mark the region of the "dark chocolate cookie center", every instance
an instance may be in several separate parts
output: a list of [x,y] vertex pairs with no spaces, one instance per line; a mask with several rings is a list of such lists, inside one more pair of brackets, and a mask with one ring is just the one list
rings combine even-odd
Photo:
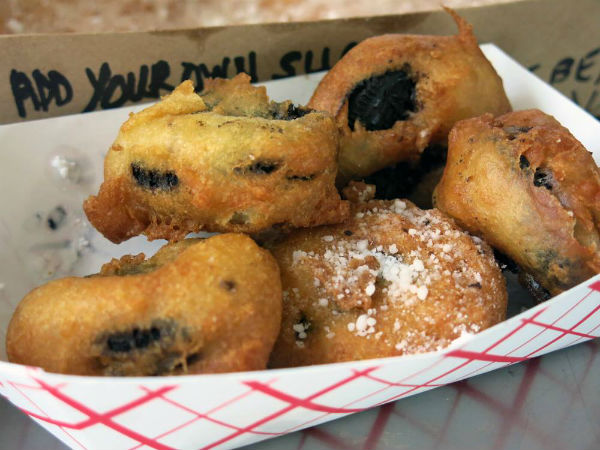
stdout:
[[312,181],[316,176],[316,174],[312,174],[308,175],[292,175],[286,176],[286,179],[290,181]]
[[355,121],[359,120],[364,127],[369,131],[390,129],[396,121],[407,119],[410,112],[416,112],[416,83],[404,69],[396,71],[389,71],[381,75],[371,77],[358,83],[349,95],[348,118],[348,127],[354,131]]
[[528,159],[523,155],[521,155],[519,161],[519,165],[522,170],[528,169],[530,167],[530,163]]
[[170,334],[170,330],[160,330],[165,327],[163,324],[152,324],[154,325],[146,329],[136,327],[127,331],[113,333],[106,338],[106,346],[108,350],[113,353],[124,353],[147,348],[151,344],[160,340],[166,334]]
[[233,169],[236,174],[243,175],[247,174],[262,175],[268,175],[272,173],[278,169],[281,165],[281,161],[267,160],[259,160],[249,165],[240,167],[236,167]]
[[503,128],[504,132],[507,133],[507,139],[510,140],[514,140],[520,134],[526,133],[532,129],[532,127],[522,126],[508,126]]
[[175,172],[169,171],[161,171],[154,169],[148,169],[144,168],[138,163],[131,163],[131,173],[138,185],[151,190],[172,190],[178,185],[179,181]]
[[282,108],[279,103],[277,109],[273,113],[273,119],[278,120],[294,120],[302,117],[312,112],[312,109],[294,105],[295,104],[290,103],[286,109]]
[[553,187],[553,179],[552,174],[549,169],[539,167],[535,170],[533,182],[536,187],[543,187],[551,191]]

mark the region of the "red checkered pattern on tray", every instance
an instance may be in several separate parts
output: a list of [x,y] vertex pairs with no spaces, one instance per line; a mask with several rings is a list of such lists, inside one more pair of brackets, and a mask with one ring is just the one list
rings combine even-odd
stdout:
[[[600,281],[594,281],[586,287],[577,288],[569,308],[555,301],[535,308],[488,334],[442,354],[424,355],[407,365],[391,359],[376,366],[366,366],[364,362],[336,367],[321,366],[313,373],[292,371],[264,372],[244,379],[211,377],[198,381],[185,381],[179,384],[163,384],[159,379],[134,387],[129,383],[56,383],[44,372],[30,368],[0,380],[0,392],[27,414],[74,448],[90,449],[109,444],[112,449],[170,449],[195,447],[205,449],[234,447],[294,431],[421,392],[600,336]],[[381,408],[364,448],[374,448],[394,408]],[[469,395],[496,408],[500,413],[509,414],[491,399],[463,383],[456,385],[460,395]],[[344,445],[320,430],[306,434],[320,437],[334,449]],[[523,403],[530,378],[524,377],[523,388],[515,401]],[[510,414],[517,414],[520,405],[513,405]],[[537,368],[537,364],[531,362],[527,368]],[[495,448],[501,448],[501,442],[496,442]]]

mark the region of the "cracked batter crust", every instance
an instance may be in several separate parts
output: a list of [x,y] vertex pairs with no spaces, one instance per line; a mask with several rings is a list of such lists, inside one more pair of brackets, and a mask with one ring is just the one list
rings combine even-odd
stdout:
[[32,291],[21,301],[9,325],[6,343],[8,357],[11,362],[42,367],[46,371],[82,375],[138,376],[228,372],[264,369],[280,326],[281,308],[281,289],[277,264],[268,252],[260,248],[247,236],[236,234],[222,234],[205,240],[191,239],[165,246],[153,257],[145,260],[143,255],[127,256],[104,265],[99,274],[84,278],[71,277],[53,281]]
[[428,145],[446,145],[448,133],[456,121],[488,112],[498,115],[510,111],[510,105],[503,88],[502,81],[479,48],[471,26],[451,10],[447,9],[458,25],[459,33],[455,36],[439,36],[388,34],[367,39],[348,52],[325,76],[312,96],[308,106],[317,110],[327,111],[334,116],[340,133],[340,147],[338,184],[343,186],[351,179],[361,178],[400,161],[417,160]]
[[456,219],[461,226],[480,236],[515,262],[553,296],[582,282],[600,271],[600,237],[598,231],[600,220],[600,172],[591,155],[558,121],[538,110],[526,110],[507,114],[496,118],[487,115],[458,122],[450,134],[447,164],[442,178],[434,193],[434,202],[437,207]]
[[338,139],[332,118],[327,114],[296,107],[289,102],[278,103],[269,101],[265,89],[251,86],[247,75],[241,74],[232,80],[210,79],[201,95],[195,94],[191,81],[186,81],[159,103],[131,116],[121,129],[105,160],[104,181],[97,196],[91,196],[83,205],[89,221],[106,237],[116,243],[142,233],[150,239],[164,238],[173,241],[184,238],[189,232],[208,231],[254,233],[273,227],[305,227],[339,222],[348,216],[348,204],[342,201],[334,185],[337,168]]
[[437,210],[424,211],[403,200],[369,200],[374,190],[353,183],[344,192],[353,199],[352,216],[343,224],[296,231],[270,247],[281,268],[283,295],[283,316],[281,330],[269,362],[269,367],[281,367],[328,363],[426,352],[443,348],[465,333],[476,333],[505,319],[507,298],[505,282],[488,246],[479,239],[461,231],[453,222]]

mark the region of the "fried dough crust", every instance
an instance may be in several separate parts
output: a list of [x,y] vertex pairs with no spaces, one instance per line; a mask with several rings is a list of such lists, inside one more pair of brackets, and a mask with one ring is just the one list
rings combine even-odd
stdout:
[[[502,81],[481,51],[472,32],[472,26],[448,8],[460,31],[457,36],[441,36],[390,34],[369,38],[350,50],[325,76],[312,96],[308,106],[317,110],[327,111],[334,116],[340,133],[340,147],[338,185],[343,186],[351,179],[361,178],[400,161],[416,160],[428,145],[446,145],[448,133],[456,121],[488,112],[497,115],[510,111],[511,107],[504,91]],[[390,76],[403,74],[404,79],[391,88],[381,77]],[[357,111],[353,113],[352,96],[362,90],[363,99],[357,102]],[[390,119],[394,115],[398,120],[379,125],[364,123],[379,120],[385,122],[386,109]],[[370,114],[363,111],[372,107]],[[361,113],[369,116],[360,119]],[[404,107],[397,105],[404,101]],[[359,119],[352,121],[357,114]]]
[[420,210],[408,201],[365,201],[370,193],[360,189],[349,220],[342,224],[295,231],[282,241],[270,247],[280,266],[284,293],[282,327],[269,362],[270,367],[298,366],[427,352],[445,347],[464,333],[478,332],[505,319],[507,298],[505,282],[488,246],[480,240],[460,231],[451,220],[436,210]]
[[552,117],[538,110],[524,110],[494,118],[488,115],[459,122],[450,133],[447,165],[442,178],[435,191],[434,202],[437,207],[451,216],[462,226],[485,239],[488,243],[512,259],[553,296],[600,272],[600,239],[598,232],[600,217],[600,172],[591,155],[571,133]]
[[305,227],[342,221],[348,215],[348,205],[342,201],[334,185],[337,168],[338,139],[333,120],[327,114],[294,107],[290,102],[277,103],[269,101],[264,87],[252,87],[248,75],[240,74],[232,80],[207,80],[205,92],[197,96],[190,81],[184,82],[160,102],[130,117],[122,127],[105,160],[104,181],[97,196],[92,196],[85,201],[84,210],[91,223],[109,240],[118,243],[142,233],[150,239],[164,238],[173,241],[182,239],[190,232],[202,231],[239,232],[259,232],[272,226]]
[[139,376],[229,372],[264,369],[280,326],[281,308],[281,289],[278,266],[269,252],[258,247],[249,237],[238,234],[223,234],[203,240],[190,239],[167,245],[146,261],[142,255],[124,257],[105,264],[99,274],[84,278],[71,277],[53,281],[32,291],[21,301],[9,325],[6,344],[8,357],[11,362],[41,367],[50,372],[84,375]]

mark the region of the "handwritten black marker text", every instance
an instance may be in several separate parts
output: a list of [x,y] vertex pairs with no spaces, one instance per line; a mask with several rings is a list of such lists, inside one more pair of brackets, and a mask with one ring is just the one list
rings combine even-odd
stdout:
[[137,73],[129,72],[125,75],[117,74],[113,75],[109,63],[103,62],[97,75],[89,67],[84,70],[93,89],[92,96],[82,112],[87,112],[96,110],[99,104],[102,109],[114,108],[124,105],[127,101],[138,102],[145,98],[159,98],[161,90],[171,91],[175,88],[166,82],[170,75],[170,65],[162,59],[149,67],[142,64]]
[[[291,51],[284,54],[280,59],[279,64],[284,73],[276,73],[271,76],[272,79],[279,79],[294,76],[300,73],[312,73],[320,71],[328,70],[331,68],[330,55],[330,50],[328,47],[324,47],[321,52],[320,59],[320,65],[315,67],[313,64],[314,53],[311,49],[303,53],[299,51]],[[343,50],[340,56],[341,57],[357,44],[356,42],[350,42]],[[303,62],[303,70],[297,71],[295,64]]]
[[30,78],[26,73],[12,69],[10,75],[10,83],[15,103],[19,116],[23,118],[27,115],[26,108],[26,104],[29,100],[36,111],[42,110],[47,111],[50,104],[54,101],[58,107],[70,102],[73,97],[73,90],[70,83],[65,76],[55,70],[50,70],[47,74],[43,74],[39,69],[34,70]]
[[[204,89],[204,79],[209,78],[227,78],[230,76],[229,67],[232,58],[224,57],[220,65],[215,65],[211,71],[206,64],[202,63],[182,62],[183,71],[181,77],[181,81],[191,79],[195,82],[196,90],[198,93]],[[258,81],[256,57],[256,52],[249,52],[247,59],[248,65],[246,67],[246,58],[243,56],[237,56],[233,58],[236,74],[244,72],[250,75],[252,83]]]
[[[197,92],[203,91],[206,79],[218,77],[227,78],[242,72],[249,74],[253,83],[259,81],[258,58],[256,52],[251,51],[246,55],[224,56],[219,64],[211,66],[204,62],[182,61],[180,65],[180,76],[176,77],[168,61],[162,60],[149,64],[142,64],[138,69],[122,73],[114,72],[109,62],[102,62],[98,68],[86,67],[84,71],[92,91],[82,112],[120,107],[129,102],[139,102],[145,99],[156,99],[174,89],[176,83],[189,79],[193,80]],[[27,117],[28,109],[48,111],[51,105],[61,107],[71,102],[74,97],[74,90],[67,77],[56,70],[50,70],[46,75],[37,69],[30,74],[14,69],[10,73],[10,84],[18,114],[23,118]],[[330,57],[331,51],[329,47],[324,47],[318,51],[310,50],[303,52],[295,50],[284,53],[279,60],[279,66],[283,73],[275,73],[266,79],[275,79],[330,69],[333,62]],[[338,59],[355,46],[357,42],[351,42],[345,46]]]
[[[571,99],[597,117],[600,118],[600,46],[589,51],[584,55],[578,58],[566,57],[559,60],[552,69],[549,80],[550,84],[560,89],[560,84],[568,81],[575,82],[575,88],[573,88],[567,93]],[[577,89],[577,85],[586,86],[586,95],[582,96]],[[588,89],[591,83],[592,89]]]

